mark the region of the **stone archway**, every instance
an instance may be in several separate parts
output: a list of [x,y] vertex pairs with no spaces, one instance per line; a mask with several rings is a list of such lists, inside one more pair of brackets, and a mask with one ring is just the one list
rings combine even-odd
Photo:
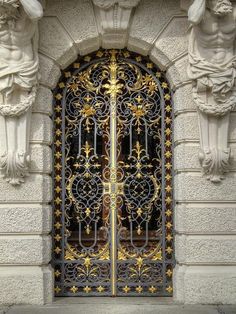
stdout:
[[[89,2],[88,0],[80,13],[81,17],[80,24],[76,25],[79,29],[85,19],[85,9],[88,17],[87,22],[93,24],[88,26],[85,32],[91,31],[84,38],[84,33],[78,33],[74,30],[69,30],[70,26],[70,14],[73,13],[67,10],[68,16],[63,15],[63,2],[58,6],[52,3],[47,12],[49,16],[45,16],[41,26],[41,31],[44,35],[41,39],[40,51],[42,51],[41,59],[42,77],[45,76],[46,84],[51,89],[55,87],[60,75],[60,68],[63,69],[75,60],[78,52],[83,55],[97,50],[101,46],[104,48],[122,48],[127,47],[132,51],[140,53],[144,55],[149,55],[150,59],[160,68],[166,71],[168,79],[175,94],[174,98],[176,112],[185,108],[185,105],[182,109],[182,98],[186,91],[190,94],[191,86],[186,74],[187,58],[187,42],[183,34],[187,27],[187,21],[184,13],[179,10],[177,6],[173,6],[168,14],[168,7],[163,7],[163,11],[167,15],[162,25],[166,25],[166,29],[156,38],[156,34],[151,31],[148,39],[146,35],[145,25],[149,27],[149,31],[152,26],[148,21],[153,8],[152,7],[153,3],[146,5],[136,9],[139,17],[135,20],[130,20],[129,28],[125,29],[126,41],[122,43],[116,40],[115,36],[104,35],[104,31],[99,28],[96,31],[96,19],[94,19]],[[178,38],[178,47],[167,49],[165,37]],[[60,36],[51,34],[45,30],[49,29],[61,29]],[[143,17],[143,26],[136,24],[140,22],[139,18],[144,8],[146,12]],[[67,41],[67,45],[59,45],[60,49],[58,49],[58,41],[64,44]],[[161,31],[161,25],[156,24],[156,28]],[[74,36],[82,36],[82,38],[70,39]],[[185,104],[188,106],[191,101]],[[176,45],[172,42],[173,47]],[[86,23],[82,28],[86,27]],[[57,51],[55,55],[55,48]],[[177,23],[178,27],[174,24]]]
[[[132,10],[125,28],[123,29],[124,41],[117,40],[113,32],[111,37],[101,23],[102,14],[93,5],[91,0],[48,0],[45,10],[45,16],[40,23],[40,71],[41,75],[39,91],[33,110],[30,144],[32,159],[30,176],[20,188],[13,188],[4,181],[0,180],[0,238],[2,251],[0,263],[0,294],[2,302],[6,304],[18,303],[39,304],[52,302],[54,295],[52,269],[50,265],[51,255],[51,219],[52,183],[51,179],[52,163],[51,149],[52,137],[52,90],[56,85],[63,69],[77,58],[78,54],[83,55],[98,50],[101,46],[105,48],[122,48],[126,47],[132,51],[146,55],[165,72],[174,92],[175,114],[174,128],[175,154],[175,205],[176,255],[177,263],[174,274],[174,282],[175,300],[188,303],[231,303],[235,302],[235,266],[235,240],[232,234],[236,231],[231,219],[235,214],[235,176],[232,172],[221,184],[220,189],[202,178],[198,161],[196,157],[199,146],[199,139],[196,110],[192,100],[192,88],[186,72],[187,64],[187,30],[188,26],[186,14],[181,10],[179,0],[142,0],[136,8]],[[229,140],[234,150],[236,140],[235,133],[233,128],[235,116],[233,113]],[[116,25],[112,31],[119,32]]]

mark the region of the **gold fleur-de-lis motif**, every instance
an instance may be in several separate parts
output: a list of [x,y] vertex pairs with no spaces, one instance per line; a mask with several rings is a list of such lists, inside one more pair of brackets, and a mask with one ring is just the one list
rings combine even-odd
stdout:
[[76,293],[78,291],[78,287],[72,286],[70,289],[70,290],[72,293]]
[[141,286],[137,286],[139,287],[135,287],[137,288],[135,289],[138,294],[139,292],[139,294],[143,292],[143,287]]
[[87,294],[91,292],[92,291],[91,287],[87,286],[83,288],[83,291],[87,293]]
[[87,269],[88,268],[92,265],[91,263],[91,259],[88,257],[87,256],[84,260],[84,265]]
[[121,289],[126,293],[126,294],[130,292],[131,288],[126,285],[126,286]]

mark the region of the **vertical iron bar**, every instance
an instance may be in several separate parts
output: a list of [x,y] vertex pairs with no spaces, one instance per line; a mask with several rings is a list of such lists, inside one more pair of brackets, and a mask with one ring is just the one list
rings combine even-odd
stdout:
[[111,140],[110,163],[110,184],[111,188],[110,193],[110,206],[111,228],[111,270],[112,296],[116,296],[116,262],[117,258],[116,231],[116,223],[117,215],[116,211],[117,191],[117,157],[116,146],[117,138],[116,134],[117,130],[116,119],[116,100],[117,88],[116,84],[117,80],[117,70],[116,55],[116,51],[112,49],[111,53],[110,74],[110,82],[111,84],[110,89],[111,93],[110,108],[110,136]]

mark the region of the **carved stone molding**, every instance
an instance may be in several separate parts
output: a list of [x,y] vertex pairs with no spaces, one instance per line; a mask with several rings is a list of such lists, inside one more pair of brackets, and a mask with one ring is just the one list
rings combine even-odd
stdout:
[[228,170],[230,159],[230,149],[228,143],[229,115],[231,110],[235,107],[236,101],[236,89],[235,85],[236,71],[236,58],[234,48],[235,43],[236,17],[236,8],[232,1],[226,0],[195,0],[189,9],[188,15],[191,26],[189,41],[189,76],[193,82],[193,98],[198,110],[199,118],[201,151],[199,157],[204,172],[212,182],[220,182],[224,175]]
[[92,0],[95,6],[98,23],[101,33],[109,36],[115,35],[119,41],[119,36],[122,40],[122,34],[126,32],[128,28],[131,14],[133,8],[137,6],[140,0]]
[[43,10],[41,4],[36,0],[1,0],[0,3],[0,168],[3,175],[10,184],[17,185],[24,181],[24,177],[28,174],[28,169],[30,160],[29,151],[29,141],[31,110],[32,104],[34,103],[38,84],[38,20],[43,16]]

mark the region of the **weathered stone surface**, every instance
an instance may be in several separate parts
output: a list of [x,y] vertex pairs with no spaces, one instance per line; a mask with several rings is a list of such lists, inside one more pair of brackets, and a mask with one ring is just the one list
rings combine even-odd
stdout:
[[102,34],[101,39],[101,44],[102,48],[107,49],[123,49],[126,47],[127,35],[127,34],[123,32],[124,33],[118,34]]
[[45,12],[45,16],[56,16],[60,21],[76,44],[79,54],[85,54],[99,49],[99,45],[100,45],[98,32],[92,4],[91,0],[83,0],[79,1],[75,0],[51,0],[47,2],[47,7]]
[[[134,297],[132,304],[126,304],[125,302],[117,301],[113,303],[110,300],[110,304],[102,304],[99,299],[96,303],[96,314],[121,314],[119,313],[153,314],[157,313],[162,314],[219,314],[216,306],[195,306],[171,305],[150,304],[147,300],[146,302],[137,301],[135,302]],[[90,298],[83,302],[83,304],[76,304],[72,305],[64,304],[60,306],[56,305],[41,307],[17,306],[9,309],[8,314],[63,314],[68,313],[73,314],[77,314],[81,313],[86,314],[90,314],[94,313],[94,304],[89,302]]]
[[[176,117],[175,122],[175,133],[174,135],[175,141],[198,140],[199,140],[198,119],[198,117],[196,113],[193,112],[189,113],[182,114]],[[236,140],[236,117],[235,113],[231,113],[230,120],[229,132],[229,136],[230,140],[235,142]]]
[[174,287],[175,299],[181,302],[188,304],[236,304],[236,266],[224,266],[176,266],[174,273]]
[[46,115],[37,113],[33,113],[35,114],[32,114],[32,119],[30,137],[30,141],[31,143],[44,144],[50,145],[52,142],[52,120]]
[[181,264],[187,264],[196,265],[205,263],[206,264],[227,264],[236,263],[236,236],[230,235],[176,235],[175,239],[176,257],[177,262]]
[[151,51],[149,55],[150,59],[163,71],[166,71],[167,68],[170,63],[170,61],[168,57],[163,52],[159,47],[155,46],[154,46]]
[[[176,146],[174,152],[174,169],[177,171],[201,171],[201,169],[199,159],[198,155],[199,157],[200,148],[199,143],[189,142],[185,143],[182,143]],[[230,145],[232,156],[229,167],[231,171],[236,169],[236,147],[235,143]]]
[[187,113],[179,115],[175,118],[175,127],[174,138],[175,142],[180,142],[193,140],[198,142],[200,137],[199,133],[198,124],[198,118],[196,113],[192,112],[193,113]]
[[27,235],[0,235],[0,253],[1,251],[0,260],[0,264],[4,264],[4,265],[8,264],[12,265],[13,264],[20,265],[18,264],[25,265],[41,265],[48,264],[51,258],[51,236]]
[[182,234],[219,234],[229,234],[236,233],[236,208],[235,204],[217,204],[183,204],[175,206],[175,229],[177,233]]
[[185,56],[178,60],[172,65],[169,67],[166,73],[167,79],[168,79],[171,86],[174,90],[190,82],[187,72],[188,62],[188,56]]
[[31,144],[30,148],[31,154],[30,172],[33,173],[41,173],[50,174],[52,171],[52,152],[50,147],[46,145],[36,144]]
[[33,304],[40,305],[47,303],[52,302],[53,290],[53,278],[52,271],[51,267],[27,266],[0,266],[0,299],[2,304]]
[[181,202],[202,201],[200,202],[209,201],[214,202],[235,201],[236,197],[236,177],[232,174],[228,174],[227,179],[223,181],[219,184],[214,184],[206,179],[201,173],[180,173],[175,176],[175,187],[177,187],[175,190],[175,200]]
[[173,101],[174,111],[176,115],[177,115],[182,112],[186,111],[196,111],[196,107],[193,100],[192,91],[192,84],[188,84],[181,87],[176,90],[173,96]]
[[52,93],[50,89],[43,86],[39,86],[39,88],[37,94],[36,100],[33,106],[33,112],[36,113],[42,113],[50,115],[52,115],[53,111],[53,107],[52,109],[53,103],[53,97]]
[[169,0],[168,2],[164,0],[142,0],[136,9],[131,26],[130,31],[128,42],[128,48],[137,52],[147,54],[153,44],[161,32],[170,20],[173,15],[181,13],[179,6],[179,0]]
[[15,203],[47,203],[51,201],[52,197],[52,182],[50,177],[46,175],[35,175],[31,174],[30,176],[25,179],[25,183],[20,186],[12,186],[4,180],[0,180],[0,203],[10,203],[8,204]]
[[40,72],[39,70],[40,76],[40,83],[45,86],[49,87],[51,89],[55,88],[56,85],[61,75],[61,72],[59,67],[55,63],[52,59],[41,54],[39,54],[39,60]]
[[50,57],[58,63],[62,69],[70,65],[77,57],[77,51],[72,40],[67,32],[60,22],[57,17],[45,17],[40,21],[39,26],[40,35],[39,48],[40,52]]
[[30,204],[0,204],[0,233],[19,233],[42,234],[46,234],[51,231],[52,215],[51,207],[46,205]]
[[162,67],[166,67],[172,62],[181,56],[187,53],[187,48],[188,44],[187,35],[188,23],[186,17],[173,17],[170,22],[158,38],[153,49],[150,54],[154,62],[155,59],[157,63],[162,63]]
[[177,145],[174,150],[174,169],[177,171],[185,171],[194,170],[201,171],[200,165],[199,158],[198,159],[200,148],[199,143],[182,143],[178,145]]

